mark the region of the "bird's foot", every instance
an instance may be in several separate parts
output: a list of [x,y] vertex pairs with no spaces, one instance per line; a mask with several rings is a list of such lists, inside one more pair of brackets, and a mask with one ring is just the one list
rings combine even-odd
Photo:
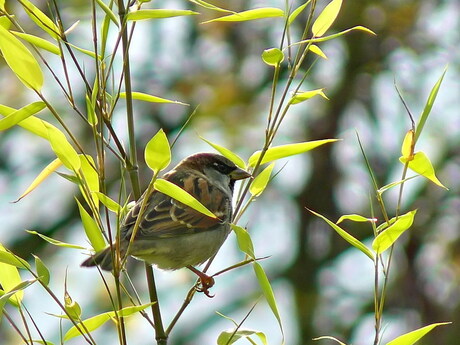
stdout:
[[213,277],[206,274],[204,272],[200,271],[192,266],[188,266],[187,268],[188,268],[193,272],[199,277],[199,281],[196,285],[195,287],[196,291],[201,292],[203,292],[207,297],[212,298],[215,296],[210,294],[209,290],[215,283],[215,281]]

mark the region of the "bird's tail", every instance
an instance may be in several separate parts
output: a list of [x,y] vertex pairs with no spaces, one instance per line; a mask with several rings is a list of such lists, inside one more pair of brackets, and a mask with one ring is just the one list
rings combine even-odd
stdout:
[[[89,267],[98,266],[102,269],[108,271],[114,270],[113,269],[113,256],[114,254],[111,249],[111,246],[110,246],[98,252],[91,256],[87,259],[80,265],[83,267]],[[125,250],[121,250],[120,257],[124,257],[124,254]]]

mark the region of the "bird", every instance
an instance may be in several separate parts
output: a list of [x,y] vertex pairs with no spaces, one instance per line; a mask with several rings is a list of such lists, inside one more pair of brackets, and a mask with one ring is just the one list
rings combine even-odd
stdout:
[[[201,287],[196,289],[211,297],[208,291],[214,284],[214,279],[194,267],[203,263],[215,255],[226,239],[231,230],[231,223],[233,211],[232,199],[235,181],[252,177],[250,173],[238,167],[231,160],[219,154],[202,152],[187,156],[161,178],[179,186],[193,196],[214,214],[218,218],[213,218],[203,214],[160,192],[154,191],[149,195],[143,194],[129,211],[121,224],[119,241],[94,254],[84,261],[80,266],[87,267],[98,266],[104,270],[113,271],[113,264],[115,248],[119,248],[119,257],[123,260],[128,255],[164,270],[175,270],[186,267],[196,274],[200,279]],[[146,196],[147,200],[138,226],[132,239],[134,228]]]

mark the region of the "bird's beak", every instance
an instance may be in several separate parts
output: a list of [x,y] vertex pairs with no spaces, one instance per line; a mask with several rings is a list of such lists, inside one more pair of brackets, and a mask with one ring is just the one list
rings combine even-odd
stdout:
[[234,169],[229,175],[231,179],[236,180],[246,179],[247,178],[252,177],[252,175],[246,171],[242,169],[238,168]]

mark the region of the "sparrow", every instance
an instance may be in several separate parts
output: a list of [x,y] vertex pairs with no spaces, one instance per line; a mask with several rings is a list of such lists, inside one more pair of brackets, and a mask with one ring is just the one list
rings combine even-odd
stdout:
[[201,285],[198,289],[210,297],[208,290],[214,283],[214,279],[194,267],[203,263],[216,254],[230,232],[230,223],[232,219],[232,199],[235,181],[251,177],[250,173],[237,167],[234,163],[222,155],[211,153],[198,153],[187,157],[163,176],[164,179],[179,186],[193,196],[214,214],[218,218],[211,218],[191,208],[160,192],[155,191],[148,196],[144,210],[133,240],[130,244],[135,224],[147,193],[144,193],[127,214],[121,225],[119,243],[109,246],[85,260],[81,265],[85,267],[98,266],[104,270],[112,270],[115,248],[119,247],[121,260],[129,255],[165,270],[175,270],[186,267],[199,276]]

